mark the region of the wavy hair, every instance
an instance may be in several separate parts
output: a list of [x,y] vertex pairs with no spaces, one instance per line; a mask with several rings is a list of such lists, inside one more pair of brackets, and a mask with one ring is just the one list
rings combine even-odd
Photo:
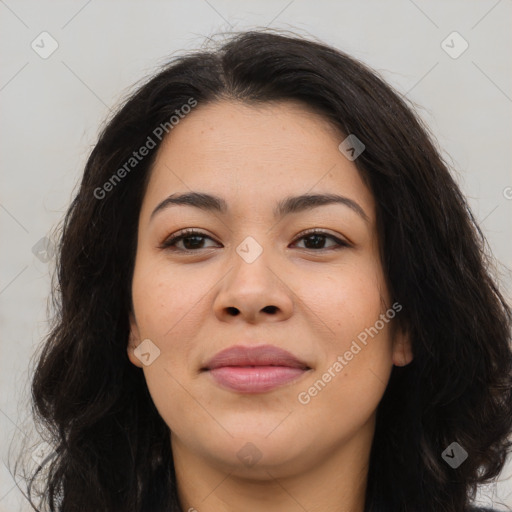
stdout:
[[[193,98],[199,105],[227,99],[256,104],[295,99],[319,112],[346,135],[355,134],[367,147],[354,163],[375,198],[381,261],[391,297],[404,307],[396,321],[411,337],[414,360],[405,367],[393,367],[389,383],[378,408],[366,493],[366,512],[385,507],[394,512],[460,512],[468,507],[479,485],[498,477],[512,444],[512,387],[511,310],[489,268],[495,263],[484,238],[434,139],[408,99],[396,92],[375,72],[352,57],[321,42],[274,31],[256,30],[234,34],[215,49],[202,49],[175,57],[132,92],[103,128],[85,166],[80,186],[60,226],[56,274],[52,294],[56,313],[37,360],[31,387],[34,417],[45,429],[55,453],[30,476],[27,493],[34,510],[74,512],[180,512],[169,430],[153,404],[142,371],[131,364],[127,356],[131,286],[137,240],[138,215],[160,140],[148,155],[110,187],[105,186],[152,134]],[[469,457],[453,470],[440,455],[454,441],[465,449]],[[33,504],[34,485],[46,469],[38,504]]]

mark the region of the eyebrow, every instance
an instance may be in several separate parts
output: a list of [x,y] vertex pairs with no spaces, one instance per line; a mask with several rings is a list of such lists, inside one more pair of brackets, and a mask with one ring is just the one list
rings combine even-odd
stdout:
[[[278,202],[273,211],[274,219],[280,219],[286,216],[326,205],[335,204],[340,204],[348,207],[362,218],[365,222],[369,223],[369,217],[358,203],[347,197],[335,194],[306,194],[297,196],[289,196]],[[151,214],[150,222],[157,213],[165,210],[173,206],[184,205],[195,207],[204,211],[215,212],[222,214],[226,214],[229,209],[226,201],[220,197],[206,193],[194,192],[179,194],[172,194],[158,204]]]

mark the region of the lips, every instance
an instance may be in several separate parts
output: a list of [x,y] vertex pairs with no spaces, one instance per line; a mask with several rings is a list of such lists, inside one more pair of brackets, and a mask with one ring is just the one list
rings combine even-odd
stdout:
[[215,355],[202,369],[210,375],[217,384],[232,391],[247,393],[256,393],[268,391],[297,379],[310,369],[306,363],[287,351],[272,345],[247,346],[237,345],[224,350]]
[[277,366],[295,368],[308,369],[307,365],[287,351],[272,345],[261,345],[251,347],[238,345],[224,350],[216,354],[206,365],[204,369],[209,370],[227,366]]

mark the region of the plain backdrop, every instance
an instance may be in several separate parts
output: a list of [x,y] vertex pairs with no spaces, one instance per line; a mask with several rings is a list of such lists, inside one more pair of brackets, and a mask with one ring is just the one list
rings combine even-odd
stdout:
[[[28,511],[7,467],[10,441],[15,434],[22,438],[29,433],[28,383],[31,375],[31,358],[47,330],[46,312],[52,266],[51,247],[44,253],[45,238],[62,217],[76,189],[86,159],[95,142],[101,123],[135,83],[179,52],[200,47],[206,38],[220,32],[266,27],[288,30],[329,43],[372,66],[396,89],[418,105],[418,111],[433,132],[486,237],[498,263],[494,271],[506,296],[510,301],[512,285],[512,185],[510,144],[512,139],[511,0],[452,1],[440,0],[349,1],[319,0],[240,1],[212,0],[169,1],[28,1],[0,0],[0,40],[3,62],[0,70],[1,154],[0,223],[1,234],[0,271],[0,430],[2,463],[0,467],[0,512]],[[497,485],[488,486],[479,493],[479,502],[505,510],[504,504],[512,507],[512,466],[509,462]]]

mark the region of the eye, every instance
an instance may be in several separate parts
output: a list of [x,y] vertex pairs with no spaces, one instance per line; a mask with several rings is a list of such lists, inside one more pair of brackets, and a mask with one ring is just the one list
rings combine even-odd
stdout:
[[[202,247],[202,239],[208,239],[213,240],[212,238],[199,231],[192,229],[188,229],[180,232],[176,235],[169,238],[163,242],[160,246],[160,248],[165,249],[170,249],[180,251],[189,252],[193,252],[197,249],[203,249],[206,247]],[[184,241],[184,248],[173,249],[177,243]]]
[[[164,241],[160,246],[161,249],[169,249],[174,251],[191,252],[195,252],[198,250],[208,248],[203,246],[204,239],[214,240],[202,232],[192,229],[188,229],[180,232]],[[313,246],[311,247],[305,247],[305,249],[317,251],[320,250],[329,250],[338,249],[342,247],[350,247],[350,244],[324,231],[316,229],[302,234],[295,240],[307,240],[306,244]],[[332,239],[335,243],[334,247],[319,247],[325,244],[326,239]],[[183,242],[184,248],[177,247],[179,242]]]
[[[338,249],[342,247],[350,247],[349,243],[339,239],[336,237],[328,233],[317,229],[315,229],[308,232],[302,234],[295,240],[309,240],[309,245],[313,247],[305,247],[305,249],[318,250],[334,250]],[[326,239],[334,240],[335,244],[333,248],[332,245],[330,248],[318,247],[325,244]]]

